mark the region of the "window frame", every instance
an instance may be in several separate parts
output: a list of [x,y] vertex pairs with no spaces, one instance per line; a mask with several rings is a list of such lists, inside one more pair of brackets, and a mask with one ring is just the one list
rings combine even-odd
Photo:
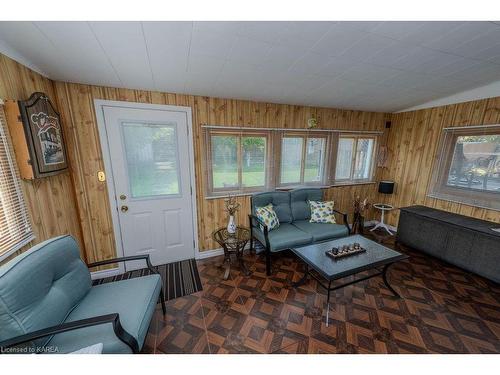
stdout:
[[[279,146],[275,176],[277,188],[288,188],[304,186],[322,186],[329,185],[329,173],[331,157],[331,153],[332,135],[325,132],[307,132],[287,131],[281,133],[278,140]],[[281,181],[282,163],[283,158],[282,151],[282,146],[284,138],[302,138],[301,162],[300,171],[300,182],[294,182],[284,183]],[[313,138],[324,139],[325,151],[324,149],[323,168],[321,180],[317,182],[313,181],[304,182],[306,158],[307,140]]]
[[[254,131],[246,131],[226,129],[212,129],[206,132],[206,171],[206,178],[207,192],[208,196],[212,196],[233,194],[237,195],[244,194],[248,194],[263,191],[270,186],[270,166],[271,144],[272,138],[269,132],[258,129]],[[236,187],[219,188],[214,187],[213,178],[212,136],[230,136],[237,137],[237,162],[238,184]],[[248,137],[262,137],[266,139],[264,169],[265,181],[263,186],[242,187],[243,175],[242,156],[243,152],[242,139]]]
[[[302,129],[278,128],[213,126],[202,125],[202,138],[205,144],[203,148],[202,177],[204,185],[205,199],[213,199],[230,196],[242,196],[272,190],[288,190],[301,187],[316,187],[327,188],[336,186],[359,185],[374,183],[376,164],[376,156],[382,132],[374,131],[344,131],[333,129]],[[355,138],[356,146],[359,138],[366,139],[373,139],[374,143],[372,153],[369,177],[365,179],[347,179],[335,180],[338,146],[340,137]],[[226,187],[214,188],[212,144],[212,136],[234,136],[238,138],[238,185],[234,187]],[[242,187],[243,176],[242,153],[242,137],[262,137],[266,138],[265,159],[265,186]],[[299,182],[281,183],[282,141],[286,137],[302,138],[301,165],[301,178]],[[307,139],[318,138],[324,139],[325,150],[321,168],[322,168],[321,180],[304,182],[307,147]],[[355,164],[356,148],[351,168],[351,177],[352,177]]]
[[[374,181],[375,161],[378,145],[378,139],[377,135],[366,133],[357,133],[341,132],[338,136],[335,145],[334,159],[332,165],[333,183],[337,185],[344,185],[368,183]],[[353,178],[356,166],[357,150],[359,139],[372,139],[374,142],[370,158],[370,163],[369,178]],[[350,178],[337,178],[337,170],[338,150],[341,138],[354,139],[353,146],[353,150],[351,163]]]
[[[499,200],[500,192],[489,191],[489,190],[482,191],[459,186],[452,186],[448,184],[448,180],[456,145],[459,137],[464,136],[500,135],[500,125],[489,125],[485,126],[475,126],[451,128],[446,128],[442,130],[441,136],[434,160],[433,168],[431,177],[427,191],[427,196],[437,199],[454,202],[471,206],[500,211],[500,208],[490,207],[479,202],[483,201]],[[447,138],[447,132],[452,134]],[[444,161],[440,162],[443,157]]]

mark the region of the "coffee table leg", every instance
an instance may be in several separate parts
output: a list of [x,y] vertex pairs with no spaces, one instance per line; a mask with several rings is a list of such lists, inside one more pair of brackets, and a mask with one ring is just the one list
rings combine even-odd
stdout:
[[387,277],[387,271],[388,269],[391,264],[388,264],[384,266],[384,267],[382,275],[384,283],[386,286],[396,297],[401,298],[399,294],[396,292],[388,282]]
[[326,327],[330,326],[329,325],[329,319],[330,301],[330,295],[331,285],[331,281],[329,281],[327,292],[327,303],[326,320]]
[[302,285],[306,282],[309,271],[309,267],[306,263],[305,267],[306,267],[304,274],[300,280],[296,282],[292,282],[292,286],[295,287],[301,286]]

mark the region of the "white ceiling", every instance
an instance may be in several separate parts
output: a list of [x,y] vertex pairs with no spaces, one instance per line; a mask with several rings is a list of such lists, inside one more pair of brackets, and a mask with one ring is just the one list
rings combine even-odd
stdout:
[[55,80],[110,86],[294,104],[393,112],[500,80],[500,22],[256,22],[0,22],[0,46]]

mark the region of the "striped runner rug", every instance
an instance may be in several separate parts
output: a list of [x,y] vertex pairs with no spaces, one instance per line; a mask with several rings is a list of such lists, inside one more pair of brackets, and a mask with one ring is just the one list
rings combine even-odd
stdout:
[[[154,267],[159,273],[163,281],[163,285],[166,301],[194,293],[203,290],[201,281],[195,259],[189,259],[181,261],[155,266]],[[145,268],[126,272],[122,274],[96,280],[93,280],[93,285],[97,285],[110,282],[124,280],[136,277],[139,277],[151,274],[150,269]]]

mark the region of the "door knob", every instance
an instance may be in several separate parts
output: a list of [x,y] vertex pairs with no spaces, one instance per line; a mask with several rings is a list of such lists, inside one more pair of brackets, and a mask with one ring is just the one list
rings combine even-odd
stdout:
[[122,206],[121,207],[121,211],[124,213],[128,211],[128,206],[124,206],[126,205]]

